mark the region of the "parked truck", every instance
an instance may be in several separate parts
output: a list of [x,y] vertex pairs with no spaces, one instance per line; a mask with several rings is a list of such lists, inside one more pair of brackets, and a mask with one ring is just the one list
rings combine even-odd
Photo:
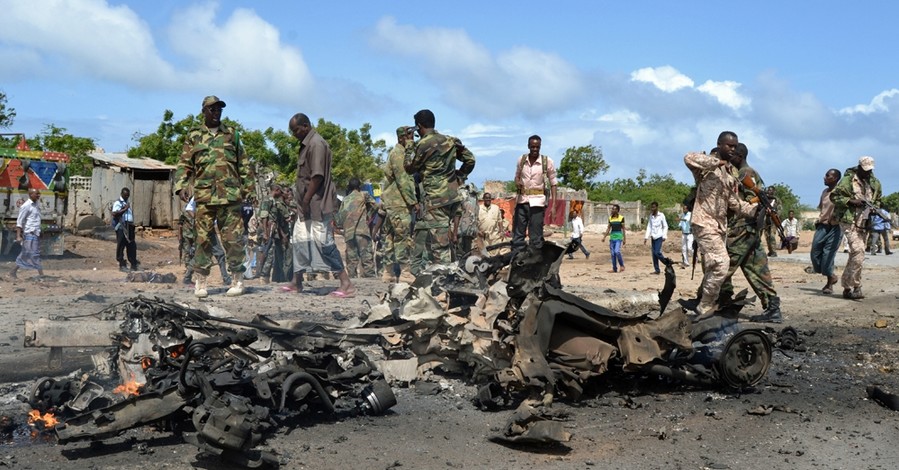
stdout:
[[[4,139],[0,141],[0,210],[2,214],[2,243],[0,243],[0,254],[8,256],[15,243],[15,226],[20,207],[28,198],[28,189],[35,188],[41,192],[39,202],[42,216],[41,233],[41,253],[45,255],[62,255],[65,249],[63,223],[67,207],[68,187],[67,168],[70,158],[63,152],[33,151],[29,150],[23,134],[0,134]],[[8,141],[19,142],[16,147],[6,147]]]

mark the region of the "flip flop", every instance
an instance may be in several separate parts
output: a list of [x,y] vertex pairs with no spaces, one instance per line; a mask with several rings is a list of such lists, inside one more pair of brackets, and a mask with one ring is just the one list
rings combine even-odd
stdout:
[[329,295],[334,297],[341,298],[350,298],[354,297],[354,293],[346,293],[342,291],[338,290],[334,290],[336,291],[332,291]]
[[283,286],[280,288],[281,292],[290,293],[294,293],[299,292],[297,288],[293,286]]

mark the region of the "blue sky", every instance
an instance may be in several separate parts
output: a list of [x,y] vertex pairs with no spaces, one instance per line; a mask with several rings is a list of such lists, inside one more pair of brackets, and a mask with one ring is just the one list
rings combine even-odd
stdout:
[[611,170],[599,178],[634,177],[640,168],[691,182],[682,158],[687,151],[711,149],[720,130],[734,130],[750,150],[749,161],[768,183],[787,183],[805,204],[816,206],[826,169],[854,167],[860,155],[872,155],[886,195],[899,190],[899,72],[893,48],[899,43],[899,5],[892,2],[676,2],[606,2],[458,1],[442,5],[399,2],[213,1],[0,0],[0,88],[18,114],[12,130],[34,135],[50,123],[95,140],[107,151],[126,151],[134,134],[154,132],[167,108],[178,118],[198,112],[203,95],[216,94],[228,103],[224,114],[252,128],[286,128],[288,118],[297,111],[354,129],[369,121],[376,136],[394,144],[393,128],[412,123],[412,115],[423,107],[435,111],[439,131],[460,137],[479,159],[471,180],[480,185],[486,179],[511,179],[517,157],[526,151],[527,136],[541,134],[544,152],[558,162],[567,147],[591,144],[601,147]]

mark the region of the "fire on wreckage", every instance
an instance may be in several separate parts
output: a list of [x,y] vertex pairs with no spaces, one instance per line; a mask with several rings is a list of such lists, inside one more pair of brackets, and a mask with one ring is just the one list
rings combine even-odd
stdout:
[[[279,464],[276,453],[260,450],[265,438],[279,426],[292,426],[300,415],[318,413],[341,415],[360,413],[380,414],[397,403],[391,389],[361,351],[346,352],[351,346],[371,342],[373,337],[359,334],[350,337],[317,325],[300,323],[278,326],[262,316],[248,322],[213,317],[206,312],[163,301],[138,297],[104,310],[100,315],[114,320],[92,322],[97,335],[111,334],[115,348],[110,360],[123,383],[110,394],[95,381],[40,379],[26,399],[34,409],[32,413],[42,417],[52,412],[60,423],[50,428],[59,443],[111,438],[131,428],[156,423],[181,432],[185,440],[206,452],[249,467]],[[26,342],[40,343],[41,333],[53,330],[52,323],[26,324]]]
[[[692,321],[679,306],[667,307],[675,286],[674,271],[668,263],[659,309],[637,315],[617,312],[562,291],[558,274],[565,248],[547,242],[540,251],[489,257],[472,256],[457,265],[434,265],[411,285],[396,283],[356,328],[340,328],[303,323],[279,324],[259,315],[252,323],[229,320],[171,303],[139,298],[115,306],[119,375],[144,384],[135,397],[113,401],[97,384],[45,379],[36,384],[29,400],[38,411],[59,410],[62,424],[54,428],[59,443],[111,437],[127,429],[162,420],[182,420],[194,428],[184,437],[201,449],[252,465],[276,461],[275,456],[257,450],[268,431],[299,413],[312,411],[335,413],[339,408],[381,413],[396,402],[392,392],[376,368],[393,381],[414,382],[432,368],[463,374],[483,385],[475,402],[484,408],[521,403],[498,442],[561,442],[569,438],[549,406],[557,396],[577,400],[585,384],[614,368],[627,372],[661,375],[693,384],[739,388],[755,385],[766,375],[772,355],[771,333],[737,321],[736,315],[719,315]],[[353,347],[380,342],[388,359],[373,362]],[[41,326],[26,324],[26,337],[34,343],[35,333]],[[337,405],[342,400],[356,403]]]

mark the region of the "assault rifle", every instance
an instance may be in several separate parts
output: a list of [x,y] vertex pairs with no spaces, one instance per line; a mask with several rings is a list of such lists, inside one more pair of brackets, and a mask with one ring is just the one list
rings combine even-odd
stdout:
[[[776,229],[782,246],[786,245],[786,237],[782,226],[782,222],[773,205],[768,197],[766,192],[760,189],[755,183],[751,175],[746,173],[741,182],[743,186],[752,191],[755,195],[761,208],[758,210],[756,226],[760,232],[765,227],[765,216],[768,216]],[[758,239],[761,241],[761,234]]]

